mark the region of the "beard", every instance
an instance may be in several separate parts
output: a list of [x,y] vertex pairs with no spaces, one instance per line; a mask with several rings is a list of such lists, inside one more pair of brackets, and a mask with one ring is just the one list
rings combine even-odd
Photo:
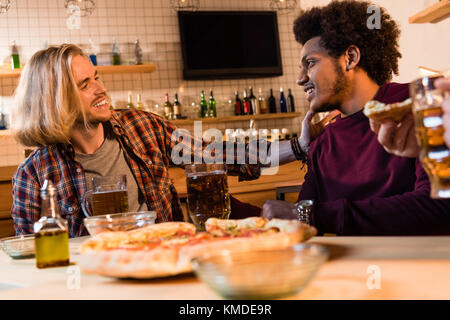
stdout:
[[345,75],[337,59],[333,63],[334,70],[336,77],[331,89],[332,93],[331,99],[327,99],[333,101],[327,101],[322,104],[317,108],[316,112],[327,112],[335,110],[340,108],[342,99],[346,94],[349,90],[349,81]]

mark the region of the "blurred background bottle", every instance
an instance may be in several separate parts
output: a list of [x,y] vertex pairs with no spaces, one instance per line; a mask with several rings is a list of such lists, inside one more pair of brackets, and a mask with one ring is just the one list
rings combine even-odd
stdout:
[[273,95],[273,89],[270,89],[270,95],[268,99],[269,111],[271,113],[277,113],[276,104],[276,100],[274,96]]
[[201,97],[200,106],[201,118],[205,118],[207,115],[208,110],[208,106],[207,102],[205,98],[204,91],[201,91]]
[[216,101],[215,100],[213,95],[213,91],[211,89],[210,93],[209,102],[208,116],[211,117],[217,117]]
[[240,100],[238,91],[235,91],[235,115],[242,115],[243,113],[243,108],[241,98]]
[[112,52],[112,64],[115,65],[120,65],[121,63],[121,56],[119,48],[116,40],[114,39],[113,47]]
[[263,95],[262,90],[263,89],[259,88],[258,102],[261,115],[262,114],[264,114],[268,112],[267,107],[266,101]]
[[14,69],[20,69],[20,61],[18,49],[14,40],[12,43],[11,64],[11,68]]
[[137,100],[135,108],[138,110],[140,110],[145,111],[146,109],[145,105],[143,104],[141,94],[137,94]]
[[169,98],[169,94],[167,93],[166,92],[165,97],[164,108],[165,118],[169,120],[172,120],[173,118],[173,105],[170,103]]
[[137,65],[142,65],[143,63],[143,54],[142,50],[140,46],[139,39],[136,39],[135,44],[135,48],[134,53],[135,51],[135,61]]
[[6,117],[4,113],[3,99],[4,98],[0,97],[0,130],[4,130],[7,129],[7,124]]
[[135,106],[132,101],[133,100],[132,97],[132,92],[130,92],[132,91],[128,92],[128,97],[127,108],[130,109],[135,109]]
[[253,93],[252,87],[250,85],[249,90],[249,99],[251,106],[250,110],[250,114],[258,114],[256,108],[257,108],[256,103],[257,105],[257,100]]
[[280,86],[280,112],[285,113],[287,112],[287,104],[283,89]]
[[250,100],[247,96],[247,92],[248,91],[244,90],[243,97],[243,105],[244,115],[249,115],[250,113],[251,108],[251,104]]
[[97,51],[96,47],[93,42],[92,39],[89,39],[90,47],[89,45],[88,54],[91,61],[94,66],[97,66]]
[[176,92],[175,95],[173,106],[173,110],[174,114],[173,119],[181,119],[182,117],[182,106],[180,102],[179,103],[178,95]]
[[288,112],[295,112],[295,107],[294,98],[292,94],[290,87],[288,90],[287,104],[287,108]]

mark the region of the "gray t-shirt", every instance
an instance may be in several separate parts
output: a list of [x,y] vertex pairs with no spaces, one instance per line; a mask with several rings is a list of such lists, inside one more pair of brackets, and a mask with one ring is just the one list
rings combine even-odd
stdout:
[[129,211],[132,212],[144,210],[148,210],[143,196],[138,187],[135,179],[126,161],[122,148],[111,130],[104,126],[105,134],[105,140],[98,150],[92,154],[75,153],[75,160],[80,162],[85,171],[87,191],[92,189],[92,177],[120,175],[125,174],[127,178],[128,201],[129,207]]

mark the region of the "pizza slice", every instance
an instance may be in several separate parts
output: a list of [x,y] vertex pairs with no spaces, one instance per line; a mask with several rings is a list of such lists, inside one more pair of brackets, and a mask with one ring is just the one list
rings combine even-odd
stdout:
[[193,224],[182,222],[169,222],[157,224],[127,232],[105,232],[92,237],[81,245],[81,258],[79,262],[83,272],[123,278],[150,278],[174,275],[192,271],[191,259],[199,255],[223,249],[245,251],[282,248],[308,239],[315,235],[317,231],[314,227],[303,224],[296,220],[269,219],[258,217],[236,220],[226,220],[211,218],[206,221],[206,232],[196,232]]

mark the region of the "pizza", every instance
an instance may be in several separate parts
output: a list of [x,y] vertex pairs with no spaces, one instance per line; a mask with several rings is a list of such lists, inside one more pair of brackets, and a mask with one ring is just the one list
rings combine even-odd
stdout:
[[408,98],[402,102],[387,104],[374,100],[372,100],[366,103],[363,111],[366,116],[376,121],[380,121],[387,118],[391,118],[398,122],[407,114],[411,112],[412,106],[412,99]]
[[79,264],[84,273],[124,278],[147,278],[162,277],[192,272],[191,260],[198,255],[215,252],[222,249],[238,251],[245,251],[283,248],[308,239],[316,235],[317,231],[314,227],[302,223],[296,220],[268,219],[261,217],[251,217],[246,219],[226,220],[212,218],[208,219],[205,224],[206,232],[197,232],[193,224],[185,222],[165,222],[125,232],[117,231],[104,232],[96,235],[83,242],[80,249],[81,254]]

